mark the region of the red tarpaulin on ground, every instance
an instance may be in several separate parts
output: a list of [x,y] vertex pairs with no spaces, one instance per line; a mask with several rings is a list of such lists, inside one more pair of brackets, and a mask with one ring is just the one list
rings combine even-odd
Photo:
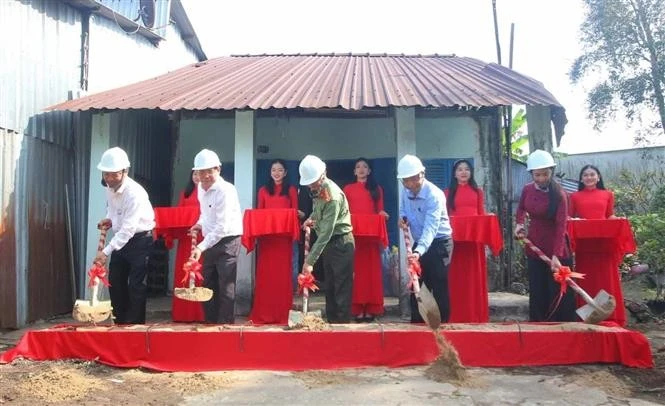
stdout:
[[[241,369],[286,370],[327,369],[379,366],[397,367],[430,363],[440,354],[431,330],[424,327],[389,325],[368,325],[361,328],[337,327],[332,331],[314,332],[298,330],[288,331],[272,327],[226,326],[220,331],[164,331],[169,325],[122,327],[114,327],[106,331],[77,330],[76,326],[61,325],[47,330],[27,331],[16,347],[0,355],[0,363],[8,363],[19,357],[35,360],[77,359],[94,360],[116,367],[143,367],[160,371],[200,371]],[[457,350],[463,365],[471,367],[501,367],[580,364],[587,363],[619,363],[630,367],[649,368],[654,366],[648,340],[640,333],[616,327],[596,331],[579,327],[576,331],[559,331],[556,323],[541,323],[543,330],[526,329],[538,323],[521,324],[521,328],[507,323],[495,325],[497,330],[487,330],[487,325],[468,325],[468,330],[446,330],[442,332]],[[180,325],[171,328],[184,328]]]
[[257,256],[254,297],[252,308],[249,318],[254,324],[287,324],[289,311],[292,305],[293,299],[292,272],[293,244],[299,237],[299,223],[296,209],[256,209],[244,211],[243,228],[242,243],[249,253],[253,250],[256,240],[260,241]]
[[450,216],[454,245],[452,259],[449,270],[450,323],[471,322],[481,323],[489,321],[487,270],[485,248],[486,244],[495,256],[501,251],[503,244],[502,234],[496,215],[465,216]]
[[[636,245],[628,219],[606,219],[584,220],[568,220],[568,232],[575,255],[575,271],[585,275],[584,279],[577,280],[578,284],[593,297],[602,289],[614,296],[617,304],[615,311],[607,320],[615,322],[624,327],[626,323],[626,316],[619,270],[619,266],[625,254],[636,252]],[[579,306],[586,304],[579,296],[577,300]]]

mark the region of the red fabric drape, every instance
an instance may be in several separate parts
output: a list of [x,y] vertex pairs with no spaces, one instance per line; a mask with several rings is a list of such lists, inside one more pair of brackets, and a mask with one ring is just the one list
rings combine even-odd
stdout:
[[498,255],[503,245],[502,236],[497,217],[493,215],[481,215],[477,216],[450,216],[453,232],[454,248],[448,276],[450,304],[450,322],[476,322],[481,323],[489,321],[487,275],[487,269],[484,245],[488,245],[494,255]]
[[254,298],[249,318],[254,324],[287,324],[289,311],[292,305],[293,298],[292,273],[292,250],[293,242],[299,239],[299,223],[296,209],[256,209],[254,210],[245,210],[243,220],[243,235],[241,241],[249,253],[253,250],[257,239],[259,240],[259,247],[257,257]]
[[[375,366],[396,367],[427,364],[440,355],[432,331],[425,327],[404,329],[368,327],[367,329],[312,332],[300,330],[286,331],[256,327],[234,328],[215,332],[140,330],[114,328],[109,331],[76,331],[75,327],[61,326],[46,330],[28,331],[14,348],[0,355],[0,363],[8,363],[19,357],[35,360],[75,359],[94,360],[116,367],[142,367],[160,371],[202,371],[239,369],[292,370],[352,368]],[[652,368],[654,364],[648,340],[641,333],[618,328],[607,331],[521,330],[515,326],[509,331],[474,331],[472,324],[467,330],[446,330],[442,333],[458,351],[462,364],[469,367],[502,367],[599,363],[620,363],[629,367]]]
[[354,274],[352,300],[352,315],[357,316],[364,313],[372,315],[382,315],[384,311],[383,279],[380,249],[388,246],[388,238],[385,218],[377,214],[352,214],[351,219],[355,241],[354,264]]
[[[199,217],[199,210],[198,201],[194,198],[196,205],[188,203],[187,199],[181,199],[182,206],[178,207],[158,207],[154,208],[156,225],[154,235],[156,236],[163,235],[166,241],[178,240],[178,247],[176,253],[176,258],[174,272],[174,287],[188,287],[188,283],[183,284],[182,281],[185,275],[183,267],[185,263],[191,255],[191,239],[188,233],[189,228],[195,224]],[[173,296],[172,301],[172,317],[173,321],[182,322],[196,322],[204,320],[203,306],[198,302],[183,300]],[[174,245],[167,243],[169,250]],[[197,281],[196,285],[201,287],[201,282]],[[200,242],[201,236],[198,237]]]
[[[602,289],[613,295],[617,304],[615,311],[608,320],[613,321],[622,326],[626,325],[626,316],[619,270],[619,266],[624,254],[636,252],[636,245],[629,221],[625,219],[600,219],[598,220],[574,220],[568,221],[568,231],[575,254],[576,271],[585,274],[584,279],[578,280],[578,284],[593,297]],[[577,300],[579,306],[586,304],[579,296]]]

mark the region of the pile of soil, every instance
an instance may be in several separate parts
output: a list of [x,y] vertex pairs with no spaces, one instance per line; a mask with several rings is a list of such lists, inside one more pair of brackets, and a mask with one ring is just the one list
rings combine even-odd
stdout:
[[435,331],[434,334],[440,353],[439,357],[426,369],[425,374],[428,378],[438,382],[453,382],[457,383],[465,381],[468,377],[467,371],[460,362],[459,355],[455,348],[439,333]]

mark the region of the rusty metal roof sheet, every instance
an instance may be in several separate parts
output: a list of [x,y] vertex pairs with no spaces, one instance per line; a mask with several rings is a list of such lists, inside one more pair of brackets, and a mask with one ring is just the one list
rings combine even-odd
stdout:
[[190,65],[148,80],[51,106],[49,110],[130,109],[193,110],[216,109],[226,110],[245,109],[339,108],[353,110],[376,107],[400,106],[445,107],[476,107],[518,104],[562,106],[540,82],[502,66],[466,57],[435,55],[336,54],[306,54],[280,55],[246,55],[222,57]]

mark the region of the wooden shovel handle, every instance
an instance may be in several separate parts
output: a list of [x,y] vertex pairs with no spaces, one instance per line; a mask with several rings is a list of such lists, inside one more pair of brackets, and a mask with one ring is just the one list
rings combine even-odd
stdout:
[[190,232],[191,240],[191,244],[190,253],[193,253],[197,246],[198,232],[199,231],[195,229]]

